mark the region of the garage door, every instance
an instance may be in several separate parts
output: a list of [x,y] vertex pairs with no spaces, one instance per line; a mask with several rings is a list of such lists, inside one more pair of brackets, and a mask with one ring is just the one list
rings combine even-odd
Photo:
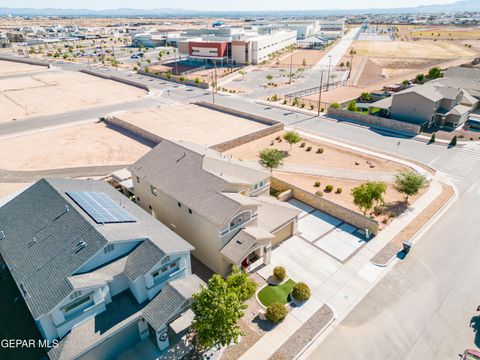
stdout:
[[272,241],[272,246],[274,246],[280,243],[293,235],[293,228],[294,222],[290,222],[290,223],[286,225],[277,231],[273,233],[275,237]]

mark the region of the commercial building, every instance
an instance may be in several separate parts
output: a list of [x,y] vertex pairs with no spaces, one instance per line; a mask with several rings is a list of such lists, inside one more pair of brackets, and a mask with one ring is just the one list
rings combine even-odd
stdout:
[[163,140],[160,144],[129,168],[132,173],[134,192],[137,198],[137,203],[195,247],[194,255],[201,261],[217,273],[224,275],[228,273],[233,265],[244,265],[250,261],[262,257],[265,264],[270,263],[271,247],[283,241],[296,233],[299,210],[268,195],[270,173],[255,169],[210,149],[196,144]]
[[[158,351],[167,350],[172,334],[169,325],[187,312],[192,293],[197,291],[202,281],[191,274],[190,253],[194,248],[180,237],[106,183],[98,181],[76,180],[42,179],[0,208],[0,252],[42,336],[47,340],[61,339],[58,347],[50,349],[49,355],[52,359],[103,358],[114,358],[124,350],[147,338]],[[175,298],[169,297],[169,293],[178,294]],[[182,292],[176,288],[189,289]],[[151,311],[160,308],[164,311]]]
[[241,31],[237,29],[216,28],[229,33],[221,34],[217,32],[215,35],[207,35],[179,42],[178,46],[180,55],[187,55],[190,60],[205,64],[211,63],[214,61],[219,64],[232,64],[236,65],[251,64],[257,64],[268,59],[269,55],[275,52],[283,49],[296,43],[296,31],[288,30],[269,30],[264,32],[252,31]]

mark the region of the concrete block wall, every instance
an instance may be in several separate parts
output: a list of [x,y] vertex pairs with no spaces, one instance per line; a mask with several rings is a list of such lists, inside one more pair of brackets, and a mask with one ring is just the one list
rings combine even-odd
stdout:
[[150,72],[141,71],[137,71],[138,74],[145,76],[153,77],[156,78],[181,84],[197,87],[203,89],[207,89],[209,88],[209,84],[205,82],[196,83],[194,80],[189,79],[185,78],[182,82],[179,78],[181,77],[172,75],[170,78],[166,75],[161,73],[157,74]]
[[83,70],[79,70],[79,72],[93,76],[99,77],[105,79],[119,82],[128,85],[133,86],[139,88],[143,90],[149,91],[149,87],[141,83],[126,79],[114,76],[110,76],[105,74],[93,71],[82,69]]
[[248,143],[255,140],[283,130],[285,125],[282,122],[281,124],[277,124],[257,131],[249,134],[232,139],[215,145],[211,146],[212,149],[219,152],[223,152],[239,146],[243,144]]
[[106,118],[105,121],[108,125],[112,125],[118,127],[127,131],[135,135],[153,143],[156,145],[160,143],[164,139],[157,135],[139,127],[128,122],[111,115]]
[[279,191],[283,191],[287,189],[292,189],[292,197],[328,214],[337,218],[360,229],[368,229],[372,234],[377,235],[379,228],[379,223],[375,220],[351,210],[340,205],[304,190],[284,181],[272,176],[270,180],[270,187]]
[[49,67],[50,66],[48,62],[40,60],[32,59],[28,58],[24,58],[5,56],[0,56],[0,60],[27,64],[41,66]]
[[421,127],[417,125],[392,119],[378,117],[336,108],[329,107],[327,111],[327,115],[331,117],[346,121],[350,121],[389,129],[405,133],[416,135],[420,133]]

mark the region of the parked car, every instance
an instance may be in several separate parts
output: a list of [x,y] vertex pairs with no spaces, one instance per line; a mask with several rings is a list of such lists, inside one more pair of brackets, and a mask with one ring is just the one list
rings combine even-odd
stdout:
[[461,359],[462,360],[480,360],[480,351],[479,351],[472,349],[467,349],[469,350],[465,350]]

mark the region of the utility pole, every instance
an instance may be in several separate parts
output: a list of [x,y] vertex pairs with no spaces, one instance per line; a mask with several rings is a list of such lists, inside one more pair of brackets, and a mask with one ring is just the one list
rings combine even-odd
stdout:
[[318,107],[318,117],[320,116],[321,108],[321,99],[322,95],[323,79],[323,70],[321,70],[321,74],[319,90]]
[[330,80],[331,63],[331,55],[328,55],[329,59],[328,73],[327,84],[327,90],[326,88],[327,92],[329,90]]
[[290,69],[289,80],[289,84],[291,84],[292,78],[292,70],[293,54],[293,47],[291,48],[290,57]]
[[115,67],[117,71],[118,69],[118,67],[116,59],[114,46],[112,44],[113,59],[114,57]]

